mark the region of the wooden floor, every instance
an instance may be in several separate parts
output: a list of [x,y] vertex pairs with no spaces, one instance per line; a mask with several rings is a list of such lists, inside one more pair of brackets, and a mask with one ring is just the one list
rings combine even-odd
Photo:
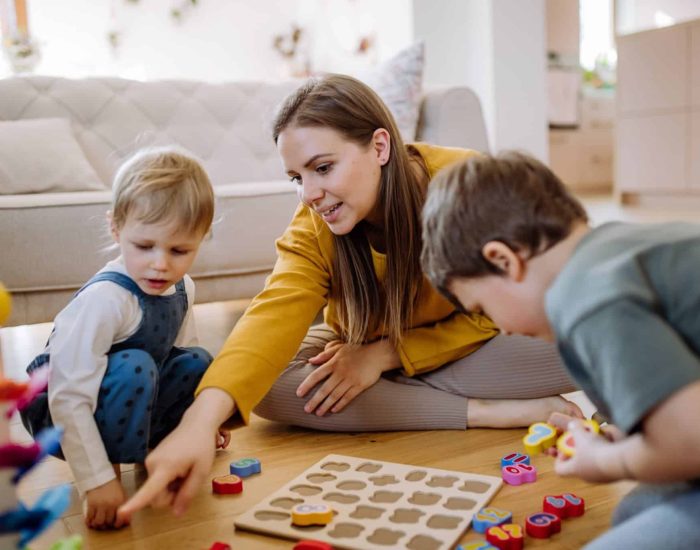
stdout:
[[[75,493],[70,509],[31,548],[47,548],[58,538],[76,533],[83,535],[87,549],[207,549],[216,540],[228,542],[235,550],[291,548],[292,542],[234,530],[233,519],[326,455],[332,453],[482,474],[499,475],[499,457],[520,450],[524,430],[486,430],[342,434],[328,434],[287,427],[254,418],[251,426],[236,431],[229,449],[218,453],[211,477],[228,473],[228,464],[235,459],[252,456],[263,463],[263,474],[247,480],[243,495],[214,496],[208,483],[203,485],[189,512],[178,520],[165,511],[146,510],[136,516],[131,527],[117,532],[90,532],[84,526],[80,506]],[[493,505],[513,511],[515,521],[522,524],[527,514],[540,510],[543,495],[573,492],[586,499],[587,511],[583,517],[564,521],[561,533],[547,541],[528,539],[527,546],[557,549],[576,549],[606,530],[611,512],[619,500],[633,485],[629,483],[595,485],[559,478],[552,471],[553,459],[541,455],[533,460],[540,474],[537,483],[518,487],[504,486],[492,501]],[[0,339],[6,377],[23,378],[25,365],[42,347],[50,330],[50,324],[0,329]],[[218,349],[245,306],[245,301],[197,305],[195,311],[202,345],[214,352]],[[698,220],[697,210],[622,209],[607,198],[592,198],[585,202],[595,223],[613,219],[641,221],[661,221],[673,219]],[[70,471],[64,462],[49,458],[24,479],[19,488],[19,496],[29,504],[47,488],[72,481]],[[144,473],[125,466],[122,477],[129,493],[143,480]],[[11,423],[11,433],[15,441],[28,441],[29,437],[15,417]],[[468,532],[462,541],[480,538],[476,533]],[[579,394],[576,398],[590,412],[590,407]]]

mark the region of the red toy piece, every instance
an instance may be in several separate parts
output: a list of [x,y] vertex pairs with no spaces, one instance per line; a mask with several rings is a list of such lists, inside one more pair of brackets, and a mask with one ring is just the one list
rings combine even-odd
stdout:
[[229,544],[216,541],[218,542],[213,543],[209,550],[231,550],[231,546]]
[[486,532],[486,541],[501,550],[521,550],[524,545],[524,539],[523,530],[520,525],[511,523],[489,528]]
[[527,534],[534,538],[548,538],[561,531],[561,520],[557,515],[546,512],[537,512],[527,517],[525,522]]
[[556,515],[562,519],[573,517],[578,517],[584,514],[585,510],[585,500],[571,493],[566,493],[561,495],[548,495],[543,498],[543,511]]
[[231,474],[213,478],[212,483],[212,489],[215,494],[237,494],[243,492],[243,483],[239,476]]
[[321,541],[313,540],[302,540],[296,544],[293,548],[293,550],[333,550],[333,547],[329,544]]

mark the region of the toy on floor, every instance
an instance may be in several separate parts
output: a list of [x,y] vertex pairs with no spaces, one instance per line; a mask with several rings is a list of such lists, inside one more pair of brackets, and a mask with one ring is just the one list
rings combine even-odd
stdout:
[[[328,543],[337,548],[376,550],[391,548],[430,548],[434,550],[447,550],[453,547],[468,527],[475,513],[487,504],[503,483],[497,477],[386,462],[340,455],[328,455],[259,503],[236,518],[234,524],[239,528],[291,539],[306,539],[312,528],[314,539]],[[321,527],[296,527],[291,522],[292,508],[304,504],[324,504],[333,508],[335,514],[331,523]]]
[[83,538],[79,535],[75,535],[58,541],[52,544],[49,550],[82,550],[83,546]]
[[525,454],[517,453],[511,453],[501,458],[501,467],[510,466],[515,466],[521,464],[530,465],[530,456]]
[[548,495],[543,498],[543,511],[554,514],[563,519],[574,517],[578,517],[584,514],[585,510],[585,503],[584,499],[571,493],[565,493],[561,495]]
[[525,522],[527,534],[534,538],[549,538],[553,535],[561,531],[561,519],[557,515],[546,512],[538,512],[528,516]]
[[457,546],[456,550],[498,550],[497,548],[486,541],[477,540],[475,541],[470,541],[461,545]]
[[519,550],[523,548],[524,544],[523,528],[518,524],[511,523],[489,528],[486,532],[486,540],[491,544],[500,550]]
[[229,475],[219,476],[212,479],[212,489],[215,494],[240,494],[243,490],[243,482],[239,476],[231,474]]
[[213,543],[209,550],[231,550],[231,546],[229,544],[217,541]]
[[510,485],[518,485],[535,482],[537,478],[537,470],[535,466],[521,464],[516,466],[507,466],[502,469],[502,477],[504,481]]
[[291,518],[292,524],[296,526],[327,525],[333,520],[334,512],[330,506],[323,504],[299,504],[292,507]]
[[242,479],[261,472],[261,465],[259,460],[254,458],[244,458],[231,463],[230,466],[230,473],[238,476]]
[[293,546],[293,550],[333,550],[333,547],[329,544],[321,541],[315,540],[302,540]]
[[488,507],[486,508],[482,508],[474,517],[472,523],[472,528],[479,533],[484,533],[491,527],[511,522],[512,518],[512,513],[508,511],[493,507]]
[[556,444],[557,438],[557,431],[555,427],[547,423],[542,422],[538,422],[531,425],[528,430],[528,434],[522,438],[526,453],[531,455],[540,453],[545,451]]

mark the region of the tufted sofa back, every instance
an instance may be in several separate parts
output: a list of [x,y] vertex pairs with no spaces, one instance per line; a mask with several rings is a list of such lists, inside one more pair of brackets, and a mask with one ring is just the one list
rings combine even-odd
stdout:
[[140,82],[116,78],[68,79],[54,77],[32,76],[0,79],[0,120],[61,117],[71,119],[74,132],[87,157],[107,187],[117,167],[124,158],[143,146],[178,143],[201,158],[215,186],[242,181],[248,182],[283,178],[283,171],[271,137],[270,126],[275,109],[281,100],[297,86],[298,82],[289,81],[280,83],[239,82],[217,84],[191,81]]

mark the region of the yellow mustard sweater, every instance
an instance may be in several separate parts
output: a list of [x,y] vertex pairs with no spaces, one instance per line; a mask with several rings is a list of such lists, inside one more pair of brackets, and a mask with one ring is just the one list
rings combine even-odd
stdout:
[[[208,387],[220,388],[231,395],[243,420],[247,425],[252,410],[262,399],[294,356],[318,312],[326,305],[324,316],[327,324],[337,329],[338,323],[334,305],[328,298],[332,274],[333,238],[331,231],[319,216],[301,203],[288,228],[276,243],[278,258],[264,289],[254,299],[227,339],[221,351],[203,376],[196,393]],[[430,371],[473,352],[499,332],[492,321],[485,316],[461,314],[431,286],[426,278],[416,306],[410,328],[403,335],[398,351],[405,373],[409,376]],[[416,143],[412,145],[422,158],[432,179],[439,170],[452,163],[473,155],[474,151]],[[386,256],[373,250],[374,265],[379,281],[384,279]]]

